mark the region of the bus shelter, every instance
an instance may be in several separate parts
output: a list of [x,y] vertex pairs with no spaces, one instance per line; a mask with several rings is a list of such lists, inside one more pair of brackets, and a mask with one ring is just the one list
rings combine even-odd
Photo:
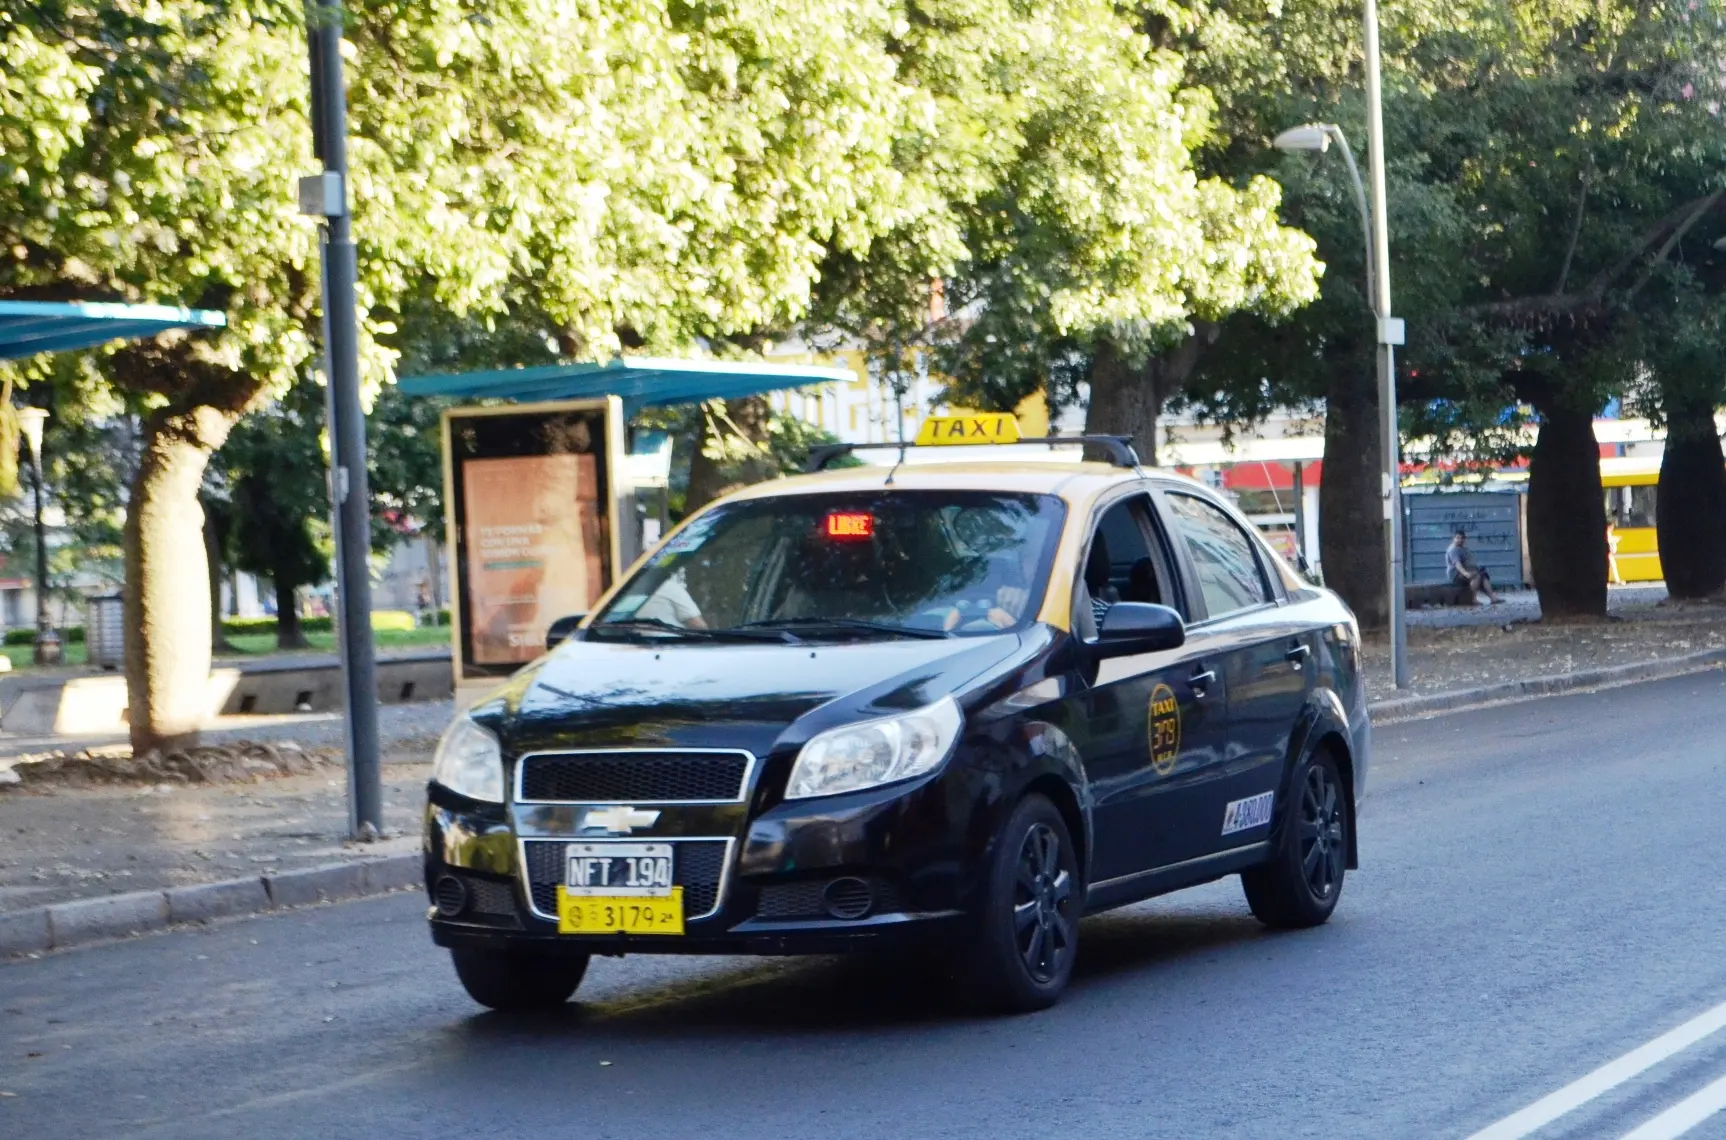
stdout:
[[442,414],[446,531],[451,557],[451,635],[458,699],[472,698],[545,651],[547,633],[556,621],[584,612],[659,535],[669,463],[669,440],[630,439],[629,422],[641,408],[745,397],[775,390],[852,381],[856,374],[846,368],[634,357],[613,361],[413,377],[399,381],[404,394],[464,401]]
[[139,339],[175,329],[204,329],[222,327],[226,322],[223,313],[159,305],[80,302],[39,302],[0,300],[0,359],[17,359],[44,353],[83,349],[122,339]]

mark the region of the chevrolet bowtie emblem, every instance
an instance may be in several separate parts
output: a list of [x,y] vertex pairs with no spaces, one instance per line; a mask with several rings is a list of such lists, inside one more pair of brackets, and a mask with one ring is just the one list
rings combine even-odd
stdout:
[[589,810],[583,818],[580,831],[602,830],[615,834],[628,834],[638,827],[648,827],[655,823],[661,814],[659,810],[646,810],[620,805],[606,808]]

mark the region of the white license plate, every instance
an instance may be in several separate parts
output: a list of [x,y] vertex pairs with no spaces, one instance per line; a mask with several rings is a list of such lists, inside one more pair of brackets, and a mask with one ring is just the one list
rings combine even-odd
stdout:
[[615,897],[665,897],[671,895],[673,870],[673,845],[665,843],[600,842],[568,844],[565,894],[574,897],[598,896]]

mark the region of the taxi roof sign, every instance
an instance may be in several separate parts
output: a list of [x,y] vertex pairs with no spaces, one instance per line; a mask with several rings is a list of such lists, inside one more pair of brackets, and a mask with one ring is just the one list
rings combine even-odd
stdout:
[[[978,438],[959,438],[960,428],[948,427],[931,429],[927,421],[920,431],[916,442],[837,443],[811,447],[805,467],[805,473],[820,472],[833,460],[860,450],[898,450],[903,463],[907,449],[920,446],[989,445],[996,443],[1040,444],[1052,447],[1082,445],[1091,447],[1111,464],[1118,467],[1137,469],[1141,466],[1130,436],[1104,435],[1087,435],[1023,438],[1018,435],[1017,423],[1011,415],[991,413],[989,417],[999,415],[1011,424],[1000,429],[1012,432],[1011,437],[992,438],[986,434]],[[932,417],[931,421],[973,420],[977,417]],[[927,433],[943,432],[948,438],[924,440]],[[968,424],[962,429],[967,432],[973,429]]]
[[943,446],[1018,443],[1021,437],[1017,418],[1010,413],[973,413],[961,415],[931,416],[921,425],[914,442],[919,446]]

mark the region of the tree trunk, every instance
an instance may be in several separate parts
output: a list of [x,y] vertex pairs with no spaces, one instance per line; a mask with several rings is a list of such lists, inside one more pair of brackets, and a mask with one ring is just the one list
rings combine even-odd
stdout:
[[302,629],[298,608],[297,585],[290,584],[287,578],[278,574],[272,576],[277,605],[276,624],[277,648],[281,650],[306,649],[309,645]]
[[441,611],[444,606],[443,576],[440,545],[436,538],[429,533],[424,536],[424,541],[430,581],[431,600],[434,612]]
[[1662,571],[1671,598],[1701,598],[1720,594],[1726,586],[1726,462],[1710,408],[1705,402],[1689,408],[1667,398],[1668,434],[1663,454],[1656,500],[1657,535]]
[[221,526],[212,511],[200,501],[200,505],[204,512],[203,534],[205,543],[207,570],[209,585],[211,632],[213,653],[234,653],[236,648],[225,637],[223,608],[221,603],[223,576]]
[[766,400],[758,395],[723,401],[723,412],[710,406],[704,409],[703,423],[691,461],[691,471],[685,502],[685,512],[690,513],[735,487],[763,481],[775,474],[771,461],[758,448],[767,441],[771,410]]
[[1557,404],[1545,407],[1535,405],[1542,418],[1529,466],[1528,535],[1531,567],[1544,621],[1605,616],[1607,599],[1607,555],[1604,502],[1599,463],[1599,447],[1592,430],[1592,412]]
[[1319,538],[1321,567],[1325,584],[1338,593],[1354,612],[1362,629],[1380,631],[1389,626],[1388,570],[1383,501],[1382,454],[1376,381],[1373,373],[1350,358],[1333,372],[1326,398],[1325,440],[1320,492]]
[[1184,389],[1208,349],[1217,341],[1218,327],[1200,321],[1193,334],[1165,352],[1149,357],[1142,366],[1133,367],[1112,339],[1101,338],[1093,355],[1089,378],[1090,394],[1085,427],[1086,434],[1129,435],[1141,462],[1147,466],[1158,466],[1160,441],[1157,422],[1167,397]]
[[208,681],[211,661],[210,587],[203,535],[203,513],[198,494],[208,457],[224,441],[234,419],[211,407],[190,410],[160,409],[146,417],[144,438],[124,529],[126,664],[131,742],[135,754],[192,745],[211,710]]
[[1085,434],[1130,436],[1141,462],[1155,466],[1158,447],[1157,422],[1163,402],[1156,369],[1146,366],[1134,367],[1110,339],[1102,339],[1094,351],[1088,377],[1090,392],[1085,424]]

